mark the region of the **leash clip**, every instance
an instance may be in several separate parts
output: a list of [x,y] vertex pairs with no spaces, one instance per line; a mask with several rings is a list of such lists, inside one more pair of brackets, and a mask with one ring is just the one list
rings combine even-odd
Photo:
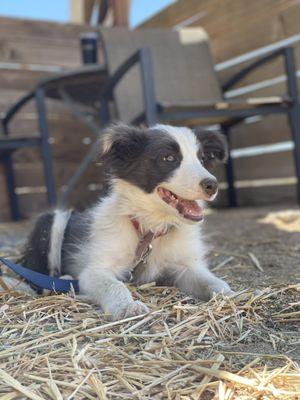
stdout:
[[148,263],[147,262],[148,257],[152,251],[153,247],[152,244],[149,244],[145,250],[144,254],[141,257],[140,263],[141,261],[144,264]]

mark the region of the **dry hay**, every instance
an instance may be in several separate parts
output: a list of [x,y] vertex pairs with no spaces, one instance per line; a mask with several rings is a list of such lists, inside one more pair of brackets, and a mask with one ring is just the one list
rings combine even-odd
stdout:
[[[123,321],[111,322],[88,303],[71,295],[56,295],[35,298],[15,292],[0,293],[1,334],[0,339],[0,399],[5,400],[18,398],[43,399],[195,399],[281,399],[300,399],[300,369],[296,362],[277,352],[281,329],[298,330],[300,318],[300,285],[268,288],[258,294],[245,292],[233,300],[218,295],[208,303],[201,303],[183,295],[173,288],[163,288],[145,284],[137,290],[132,287],[133,295],[148,304],[151,310],[150,314],[129,318]],[[255,342],[263,339],[274,348],[268,354],[256,354]],[[237,351],[238,345],[252,346],[253,352]]]
[[265,223],[269,223],[272,224],[278,229],[289,232],[300,232],[300,212],[299,210],[295,210],[291,209],[293,210],[285,210],[274,212],[268,213],[268,215],[263,219],[259,222]]

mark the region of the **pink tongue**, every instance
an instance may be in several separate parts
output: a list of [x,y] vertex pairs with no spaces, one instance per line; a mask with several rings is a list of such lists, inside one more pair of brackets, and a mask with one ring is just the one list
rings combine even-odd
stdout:
[[199,221],[203,219],[203,211],[196,201],[192,201],[181,199],[178,202],[176,207],[179,213],[180,213],[186,218]]

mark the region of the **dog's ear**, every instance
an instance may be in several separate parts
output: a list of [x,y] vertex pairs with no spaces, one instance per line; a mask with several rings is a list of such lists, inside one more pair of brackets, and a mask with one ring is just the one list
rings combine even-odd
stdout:
[[135,127],[122,124],[115,124],[106,129],[106,130],[102,135],[101,140],[100,161],[109,167],[120,166],[124,162],[133,160],[141,154],[146,144],[146,133],[141,129]]
[[200,142],[203,150],[204,158],[204,165],[207,167],[213,167],[217,163],[223,163],[227,161],[228,155],[228,146],[226,136],[218,132],[205,130],[196,130],[195,133],[199,142]]

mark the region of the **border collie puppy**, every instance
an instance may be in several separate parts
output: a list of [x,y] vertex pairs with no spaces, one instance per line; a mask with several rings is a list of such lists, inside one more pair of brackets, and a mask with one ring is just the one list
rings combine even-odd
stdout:
[[[211,201],[216,197],[218,189],[217,179],[207,170],[213,163],[225,161],[227,152],[225,140],[222,135],[208,131],[197,131],[165,125],[157,125],[150,128],[139,128],[123,125],[114,125],[104,132],[102,143],[101,156],[104,167],[110,172],[110,192],[93,208],[81,213],[59,210],[42,215],[32,233],[21,261],[27,267],[40,272],[56,276],[69,275],[79,280],[80,293],[86,295],[114,319],[118,319],[148,312],[147,307],[139,301],[133,300],[130,292],[124,283],[130,276],[135,285],[155,281],[159,284],[174,285],[190,295],[206,300],[218,292],[230,293],[231,289],[226,282],[214,276],[206,267],[206,247],[202,241],[199,222],[203,220],[203,201]],[[153,249],[147,256],[143,253],[149,250],[149,246]]]

